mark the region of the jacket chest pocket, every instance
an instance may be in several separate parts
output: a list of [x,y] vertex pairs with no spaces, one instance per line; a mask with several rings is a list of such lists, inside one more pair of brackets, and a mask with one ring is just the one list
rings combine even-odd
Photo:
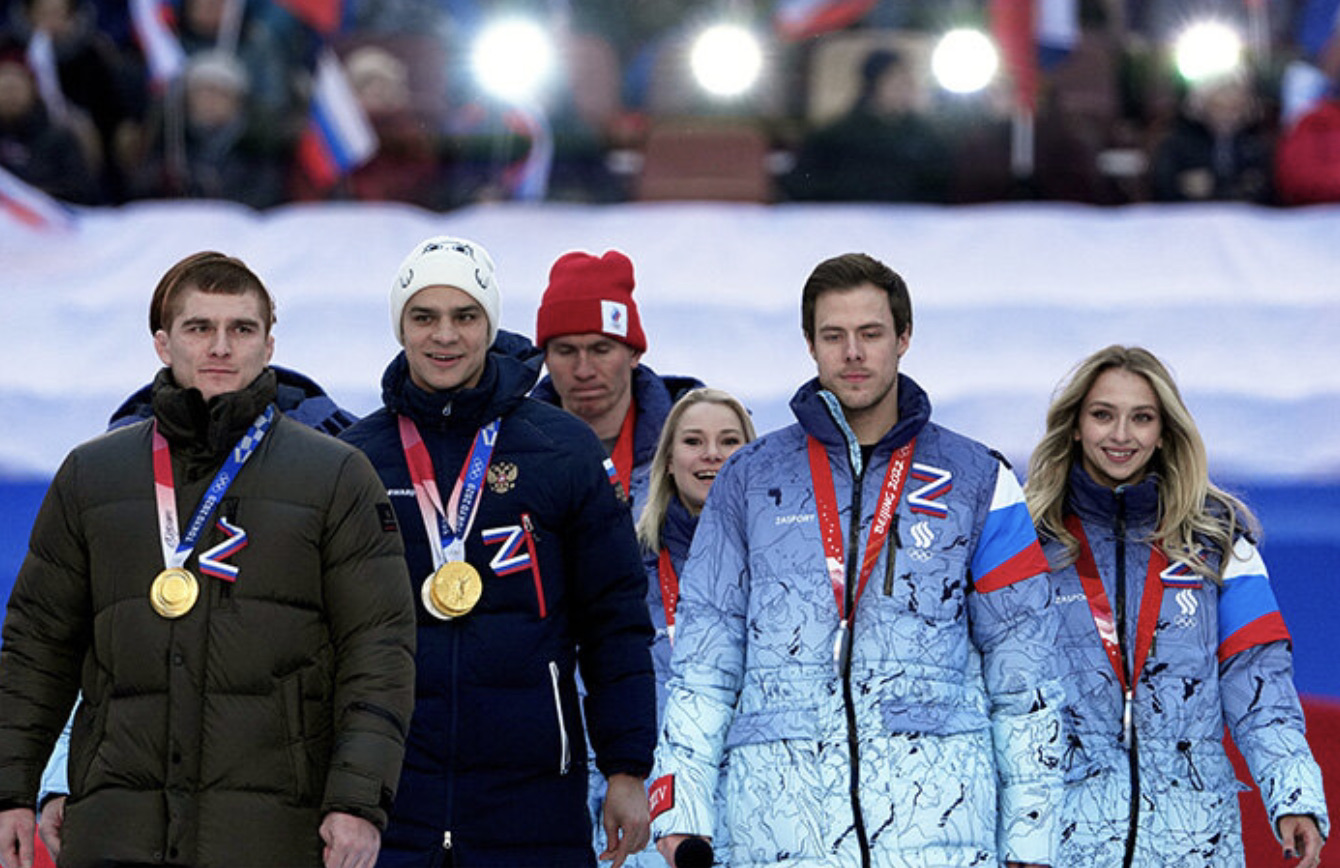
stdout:
[[[891,535],[884,558],[878,563],[870,581],[873,586],[877,581],[887,609],[894,615],[909,615],[935,622],[952,622],[962,618],[969,581],[963,547],[941,548],[934,545],[907,545],[912,539],[911,534],[905,530],[897,539]],[[934,541],[927,529],[919,539],[923,541]]]

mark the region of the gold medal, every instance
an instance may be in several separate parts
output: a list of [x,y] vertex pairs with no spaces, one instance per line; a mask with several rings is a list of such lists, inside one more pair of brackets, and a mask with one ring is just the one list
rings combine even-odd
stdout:
[[193,574],[185,568],[177,567],[163,570],[153,581],[149,595],[150,602],[156,612],[164,618],[174,619],[182,616],[189,612],[196,602],[199,594],[199,583]]
[[478,602],[482,594],[482,582],[479,572],[469,563],[462,561],[450,561],[440,567],[424,581],[421,591],[421,597],[426,609],[435,616],[445,620],[462,616],[469,613]]

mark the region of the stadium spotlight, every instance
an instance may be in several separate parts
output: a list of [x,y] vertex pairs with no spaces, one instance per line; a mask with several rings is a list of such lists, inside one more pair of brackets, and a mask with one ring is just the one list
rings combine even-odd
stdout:
[[979,30],[962,28],[951,30],[944,34],[933,49],[931,60],[932,74],[941,88],[955,94],[973,94],[987,87],[995,76],[999,67],[999,54],[992,40]]
[[476,79],[486,92],[498,99],[513,103],[532,102],[552,76],[556,63],[557,53],[554,43],[546,31],[538,22],[523,18],[509,18],[492,23],[484,28],[474,43],[471,55],[471,66]]
[[746,27],[735,24],[716,24],[703,31],[695,40],[691,48],[689,59],[694,78],[705,91],[718,98],[731,98],[743,95],[755,85],[761,75],[764,59],[760,40]]
[[1214,21],[1204,21],[1190,26],[1177,37],[1174,47],[1175,64],[1179,73],[1186,82],[1192,83],[1235,71],[1242,61],[1243,41],[1238,32],[1229,25]]

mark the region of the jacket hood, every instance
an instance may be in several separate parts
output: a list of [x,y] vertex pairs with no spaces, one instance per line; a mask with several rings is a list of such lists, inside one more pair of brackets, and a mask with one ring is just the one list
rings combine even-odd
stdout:
[[672,496],[667,505],[664,524],[661,533],[661,542],[675,560],[682,562],[687,558],[698,523],[699,517],[691,514],[677,496]]
[[[790,407],[802,428],[828,449],[846,449],[853,467],[859,468],[862,464],[859,442],[847,423],[836,398],[819,384],[818,378],[814,378],[800,387],[791,400]],[[921,387],[907,375],[899,374],[897,383],[899,420],[875,445],[878,452],[891,451],[905,444],[918,434],[930,419],[931,407],[929,397]]]
[[[339,407],[315,381],[292,369],[272,365],[268,368],[273,372],[276,382],[275,402],[279,410],[294,420],[334,436],[357,421],[357,416]],[[108,431],[150,418],[153,414],[152,397],[153,383],[144,386],[128,397],[112,415],[108,423]]]
[[403,349],[388,365],[382,377],[382,398],[386,408],[397,414],[408,416],[418,424],[433,428],[455,427],[461,425],[482,426],[492,419],[509,414],[519,406],[538,379],[542,354],[528,339],[514,333],[500,331],[487,355],[483,373],[476,387],[433,392],[422,389],[411,381],[407,358]]
[[1120,505],[1128,526],[1151,526],[1157,524],[1159,511],[1159,478],[1154,474],[1149,474],[1136,483],[1111,489],[1095,481],[1078,461],[1071,467],[1067,498],[1067,509],[1086,521],[1110,525],[1116,518]]
[[[634,435],[634,464],[643,465],[653,457],[663,424],[674,402],[692,389],[701,387],[705,384],[695,377],[684,375],[660,375],[644,362],[633,369],[630,388],[632,392],[636,415]],[[554,386],[551,376],[546,375],[535,387],[531,397],[556,406],[561,406],[561,399]]]
[[276,376],[268,367],[248,385],[239,390],[218,395],[206,401],[197,388],[184,388],[177,384],[170,368],[161,368],[152,385],[151,407],[160,431],[173,448],[174,456],[181,456],[190,478],[213,465],[232,449],[262,411],[276,399]]

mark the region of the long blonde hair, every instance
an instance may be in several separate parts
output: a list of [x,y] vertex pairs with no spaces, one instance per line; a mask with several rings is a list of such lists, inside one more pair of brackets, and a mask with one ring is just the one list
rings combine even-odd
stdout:
[[[1245,504],[1209,481],[1206,447],[1169,371],[1153,354],[1143,348],[1113,345],[1096,352],[1078,364],[1056,392],[1046,415],[1046,432],[1031,456],[1025,491],[1028,506],[1040,534],[1055,539],[1066,547],[1065,559],[1054,567],[1072,564],[1078,555],[1079,543],[1063,524],[1070,471],[1081,450],[1075,439],[1083,403],[1099,376],[1110,369],[1121,369],[1146,379],[1158,400],[1162,425],[1162,445],[1151,458],[1148,471],[1158,475],[1159,519],[1152,541],[1173,558],[1184,560],[1197,574],[1219,581],[1239,533],[1259,534],[1259,523]],[[1217,570],[1201,555],[1201,547],[1207,540],[1220,554]]]
[[637,538],[648,552],[659,550],[665,520],[671,498],[679,495],[670,467],[675,435],[680,419],[689,408],[700,403],[713,403],[726,406],[738,417],[745,442],[755,439],[756,433],[748,411],[738,399],[723,390],[703,387],[688,391],[673,405],[663,425],[649,471],[650,479],[646,504],[636,524]]

